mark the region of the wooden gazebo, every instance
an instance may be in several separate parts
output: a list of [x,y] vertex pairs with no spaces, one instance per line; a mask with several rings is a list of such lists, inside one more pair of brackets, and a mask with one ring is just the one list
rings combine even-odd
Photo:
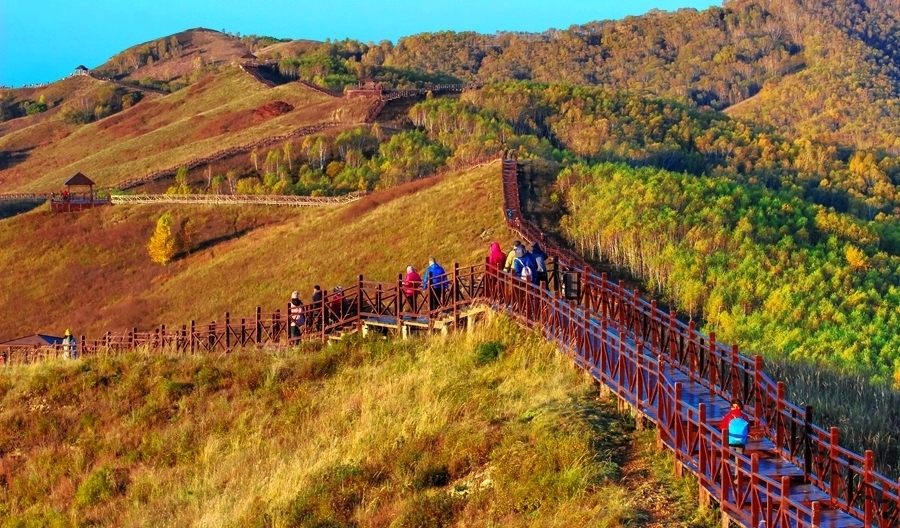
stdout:
[[59,196],[54,195],[51,201],[51,212],[68,212],[79,211],[92,208],[97,206],[110,204],[109,199],[98,200],[95,195],[93,188],[95,184],[92,180],[80,172],[78,172],[63,183],[65,188]]
[[88,75],[90,70],[85,66],[84,65],[80,65],[75,68],[75,75]]

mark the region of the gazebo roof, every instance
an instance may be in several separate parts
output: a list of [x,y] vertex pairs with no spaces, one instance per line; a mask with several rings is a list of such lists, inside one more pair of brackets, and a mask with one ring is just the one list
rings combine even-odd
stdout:
[[89,70],[86,66],[82,65],[80,65],[76,67],[75,70],[82,71],[87,71]]
[[244,59],[252,59],[250,60],[257,59],[257,58],[254,54],[250,53],[246,53],[239,58]]
[[34,335],[23,337],[0,343],[0,347],[21,347],[46,346],[60,344],[62,343],[62,337],[52,336],[40,334],[34,334]]
[[86,176],[80,172],[79,172],[64,182],[64,185],[69,186],[93,186],[95,183]]

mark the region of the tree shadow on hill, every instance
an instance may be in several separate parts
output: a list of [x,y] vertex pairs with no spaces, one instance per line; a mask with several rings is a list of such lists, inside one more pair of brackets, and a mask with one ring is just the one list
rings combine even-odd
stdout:
[[227,234],[211,238],[203,241],[192,247],[191,251],[183,251],[175,255],[175,260],[185,258],[190,253],[203,251],[214,247],[222,243],[239,238],[251,231],[251,228],[244,228],[244,229]]
[[29,152],[35,148],[33,147],[30,147],[11,151],[0,151],[0,170],[8,169],[27,160],[29,156]]
[[0,220],[10,218],[33,210],[41,206],[47,202],[43,199],[28,200],[24,199],[22,200],[0,202]]

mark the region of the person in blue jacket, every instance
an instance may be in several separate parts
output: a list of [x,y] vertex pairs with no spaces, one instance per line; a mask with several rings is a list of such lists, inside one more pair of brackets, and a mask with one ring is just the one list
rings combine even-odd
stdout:
[[429,264],[422,277],[422,289],[429,291],[429,307],[433,311],[440,307],[444,292],[448,286],[448,281],[445,270],[438,264],[434,257],[430,257]]

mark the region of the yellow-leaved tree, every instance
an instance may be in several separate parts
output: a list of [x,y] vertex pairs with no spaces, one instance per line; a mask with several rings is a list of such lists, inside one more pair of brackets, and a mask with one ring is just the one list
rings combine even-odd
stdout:
[[172,228],[172,217],[170,213],[166,212],[159,218],[154,232],[150,239],[147,247],[151,260],[160,264],[165,265],[171,261],[177,252],[178,246],[177,238]]

